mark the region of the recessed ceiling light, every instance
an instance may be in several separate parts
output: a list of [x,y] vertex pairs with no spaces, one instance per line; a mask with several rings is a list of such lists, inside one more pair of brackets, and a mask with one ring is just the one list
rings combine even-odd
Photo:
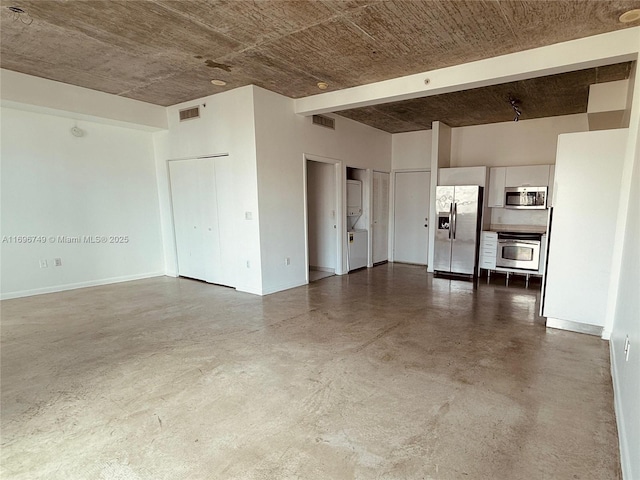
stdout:
[[317,85],[318,88],[322,90],[326,90],[328,87],[328,83],[324,82],[318,82]]
[[226,82],[222,80],[217,79],[213,79],[212,81],[211,79],[211,84],[218,86],[225,86],[226,84]]
[[628,23],[636,21],[640,19],[640,9],[634,9],[628,11],[624,13],[619,17],[619,21],[623,23]]

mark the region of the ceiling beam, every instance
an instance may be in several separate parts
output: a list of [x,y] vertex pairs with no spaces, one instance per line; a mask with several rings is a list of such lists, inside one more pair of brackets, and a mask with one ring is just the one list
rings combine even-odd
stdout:
[[617,63],[637,60],[640,35],[640,27],[635,27],[501,56],[360,86],[301,98],[295,100],[295,112],[306,116],[423,97],[545,76]]

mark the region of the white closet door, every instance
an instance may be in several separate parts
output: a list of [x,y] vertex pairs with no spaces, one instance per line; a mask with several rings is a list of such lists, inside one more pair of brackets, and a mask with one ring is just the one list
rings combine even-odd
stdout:
[[203,257],[203,242],[201,203],[201,172],[199,160],[183,160],[169,162],[173,212],[179,275],[200,280],[207,280],[207,271]]
[[195,212],[199,211],[202,235],[201,257],[205,273],[204,280],[210,283],[220,283],[220,274],[222,267],[218,219],[218,207],[216,189],[216,175],[213,158],[197,159],[198,181],[197,189],[198,195],[198,202],[191,207]]
[[236,268],[235,262],[238,257],[236,252],[235,245],[237,241],[234,225],[234,182],[232,164],[231,158],[227,156],[215,158],[215,188],[217,203],[217,225],[219,252],[218,268],[215,273],[213,283],[231,286],[236,286]]
[[389,173],[373,172],[373,197],[372,246],[373,256],[372,260],[374,264],[388,260],[388,243],[389,221],[389,195],[390,177]]

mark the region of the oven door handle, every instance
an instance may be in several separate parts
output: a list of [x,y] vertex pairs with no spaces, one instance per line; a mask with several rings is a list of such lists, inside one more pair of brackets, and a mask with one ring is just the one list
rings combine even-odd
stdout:
[[499,244],[508,245],[531,245],[536,246],[540,245],[540,242],[533,241],[515,240],[499,240],[498,242]]

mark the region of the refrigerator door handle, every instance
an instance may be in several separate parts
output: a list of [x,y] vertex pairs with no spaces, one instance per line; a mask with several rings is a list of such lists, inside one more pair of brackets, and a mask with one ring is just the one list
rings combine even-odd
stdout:
[[454,241],[456,237],[457,221],[457,205],[456,203],[452,203],[453,217],[453,237]]
[[452,231],[453,211],[453,201],[450,205],[449,217],[449,221],[448,238],[451,239],[452,237]]

